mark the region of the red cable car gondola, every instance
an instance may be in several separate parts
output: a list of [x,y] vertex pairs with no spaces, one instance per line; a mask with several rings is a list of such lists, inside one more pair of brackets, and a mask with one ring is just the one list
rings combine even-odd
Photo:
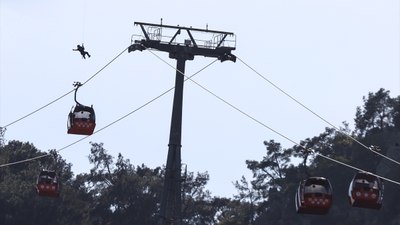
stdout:
[[46,170],[42,170],[39,175],[37,179],[36,190],[39,196],[55,197],[59,197],[59,185],[57,179],[56,172],[54,171]]
[[364,172],[358,172],[353,178],[350,184],[348,194],[349,201],[352,207],[356,207],[374,209],[379,209],[382,207],[383,197],[383,191],[384,187],[381,179],[372,174]]
[[297,213],[312,214],[327,214],[332,204],[332,187],[328,179],[321,177],[311,177],[307,179],[302,181],[301,181],[298,188],[296,193],[295,200],[296,209]]
[[76,105],[71,111],[68,116],[68,120],[67,124],[68,130],[67,134],[89,135],[93,134],[96,125],[95,120],[95,113],[93,107],[85,106],[79,103],[76,99],[76,94],[78,89],[82,84],[78,82],[74,83],[74,85],[76,87],[75,91],[75,95],[74,99],[76,103]]

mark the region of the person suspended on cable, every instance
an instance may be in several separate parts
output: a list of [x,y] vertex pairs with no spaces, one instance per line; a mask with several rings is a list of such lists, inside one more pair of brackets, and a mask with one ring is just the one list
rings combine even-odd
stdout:
[[73,49],[73,51],[79,51],[84,59],[86,59],[86,55],[89,57],[91,57],[89,53],[87,51],[86,52],[83,44],[83,42],[81,47],[81,45],[77,45],[77,49]]

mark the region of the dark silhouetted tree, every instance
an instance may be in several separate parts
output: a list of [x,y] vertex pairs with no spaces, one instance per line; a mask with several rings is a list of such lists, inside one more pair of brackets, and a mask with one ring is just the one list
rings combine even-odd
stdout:
[[396,106],[396,100],[390,97],[390,91],[382,88],[375,93],[370,92],[367,97],[363,97],[364,104],[363,107],[357,107],[356,116],[355,120],[356,130],[359,135],[365,135],[367,131],[373,132],[377,129],[382,130],[387,127],[394,125],[394,119],[398,117],[395,112]]

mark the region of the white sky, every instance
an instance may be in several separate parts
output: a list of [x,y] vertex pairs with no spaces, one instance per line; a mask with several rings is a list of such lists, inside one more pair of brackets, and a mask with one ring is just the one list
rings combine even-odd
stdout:
[[[134,21],[158,23],[162,17],[164,24],[206,28],[234,32],[237,36],[237,49],[234,53],[280,87],[332,123],[338,126],[345,120],[352,125],[357,106],[363,105],[362,97],[381,88],[391,91],[392,97],[400,95],[400,6],[398,0],[317,0],[209,1],[157,1],[51,0],[0,0],[0,127],[5,125],[46,104],[73,89],[73,81],[85,81],[130,44],[132,34],[141,34],[139,28],[133,26]],[[265,153],[263,141],[273,139],[288,149],[292,144],[229,107],[189,81],[185,83],[182,144],[182,159],[190,171],[208,171],[211,179],[207,187],[213,195],[230,197],[237,192],[231,183],[244,175],[251,177],[244,160],[261,160]],[[324,131],[326,124],[275,89],[238,61],[214,64],[196,76],[195,80],[218,95],[264,123],[296,141],[315,136]],[[142,105],[174,85],[175,71],[148,52],[126,52],[97,76],[78,91],[78,99],[82,104],[95,106],[98,130]],[[88,172],[91,167],[87,159],[90,149],[89,141],[102,142],[110,154],[116,157],[119,151],[135,165],[144,164],[152,168],[166,164],[173,93],[172,92],[120,122],[59,153],[72,164],[75,173]],[[39,150],[59,149],[83,137],[66,134],[67,115],[74,103],[72,94],[41,111],[7,128],[6,139],[32,142]],[[186,61],[186,74],[191,75],[215,59],[196,56],[195,61]],[[82,42],[93,57],[85,60],[71,49]],[[159,56],[175,66],[175,60],[169,59],[167,53],[157,52]]]

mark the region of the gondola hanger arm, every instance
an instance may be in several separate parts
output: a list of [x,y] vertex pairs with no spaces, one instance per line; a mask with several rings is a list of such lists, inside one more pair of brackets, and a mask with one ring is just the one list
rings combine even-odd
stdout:
[[74,101],[75,101],[77,105],[82,105],[77,101],[76,96],[77,92],[80,86],[81,88],[82,84],[79,82],[74,82],[73,85],[75,88]]

